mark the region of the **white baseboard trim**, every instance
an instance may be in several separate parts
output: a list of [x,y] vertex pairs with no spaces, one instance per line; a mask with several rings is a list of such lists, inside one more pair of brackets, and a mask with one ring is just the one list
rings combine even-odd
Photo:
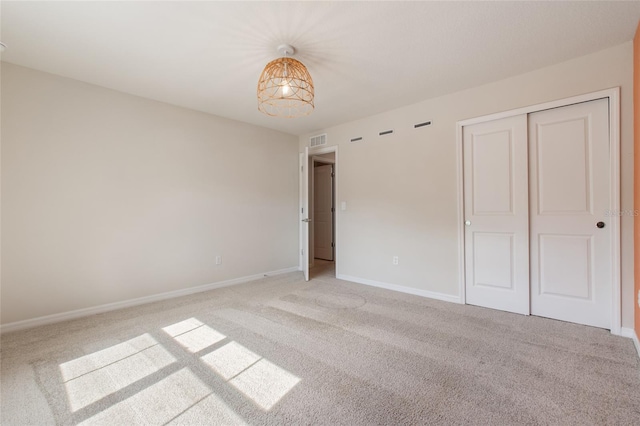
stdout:
[[620,336],[624,337],[631,338],[634,344],[639,357],[640,357],[640,342],[636,333],[633,329],[629,328],[622,327],[621,329]]
[[54,314],[0,325],[0,333],[12,332],[84,317],[130,307],[184,296],[257,280],[265,277],[298,271],[300,269],[297,266],[288,268],[217,282],[163,293],[115,302],[92,307]]
[[357,283],[386,289],[419,296],[455,303],[461,303],[460,298],[456,296],[435,292],[387,283],[341,274],[337,274],[336,278]]

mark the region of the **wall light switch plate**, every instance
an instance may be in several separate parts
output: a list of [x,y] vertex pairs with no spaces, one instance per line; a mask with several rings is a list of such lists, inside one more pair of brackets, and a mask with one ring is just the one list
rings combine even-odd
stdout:
[[341,204],[341,210],[344,211],[347,209],[347,205],[346,201],[342,201]]

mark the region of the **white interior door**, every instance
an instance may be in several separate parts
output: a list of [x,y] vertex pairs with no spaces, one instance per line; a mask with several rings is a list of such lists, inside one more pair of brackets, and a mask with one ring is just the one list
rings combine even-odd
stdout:
[[309,225],[310,221],[309,214],[309,173],[308,169],[309,159],[309,154],[308,147],[305,147],[304,157],[301,162],[300,169],[301,191],[301,255],[302,259],[301,263],[304,276],[306,281],[309,281]]
[[605,215],[609,205],[610,189],[610,171],[608,98],[529,114],[529,140],[531,176],[530,180],[531,228],[531,314],[599,327],[611,328],[611,235]]
[[313,217],[314,239],[314,254],[315,258],[334,261],[333,248],[333,164],[327,164],[325,165],[317,166],[313,168],[314,178],[314,211]]
[[529,259],[527,135],[527,115],[521,115],[463,127],[465,245],[466,301],[470,304],[529,315]]

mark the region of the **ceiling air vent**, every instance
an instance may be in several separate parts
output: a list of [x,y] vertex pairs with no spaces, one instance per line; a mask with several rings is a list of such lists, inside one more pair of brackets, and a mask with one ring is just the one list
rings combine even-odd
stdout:
[[310,137],[310,142],[309,146],[312,148],[324,145],[328,144],[327,143],[327,134],[322,134],[316,136]]

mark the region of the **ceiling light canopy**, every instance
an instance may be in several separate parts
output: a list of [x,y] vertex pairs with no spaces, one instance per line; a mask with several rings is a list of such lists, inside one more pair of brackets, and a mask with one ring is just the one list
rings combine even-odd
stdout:
[[276,116],[288,118],[294,118],[308,115],[314,110],[314,87],[312,79],[306,67],[299,61],[289,57],[295,53],[295,49],[289,45],[279,45],[278,51],[283,57],[273,60],[266,65],[259,79],[257,88],[258,106],[259,111],[271,116]]

